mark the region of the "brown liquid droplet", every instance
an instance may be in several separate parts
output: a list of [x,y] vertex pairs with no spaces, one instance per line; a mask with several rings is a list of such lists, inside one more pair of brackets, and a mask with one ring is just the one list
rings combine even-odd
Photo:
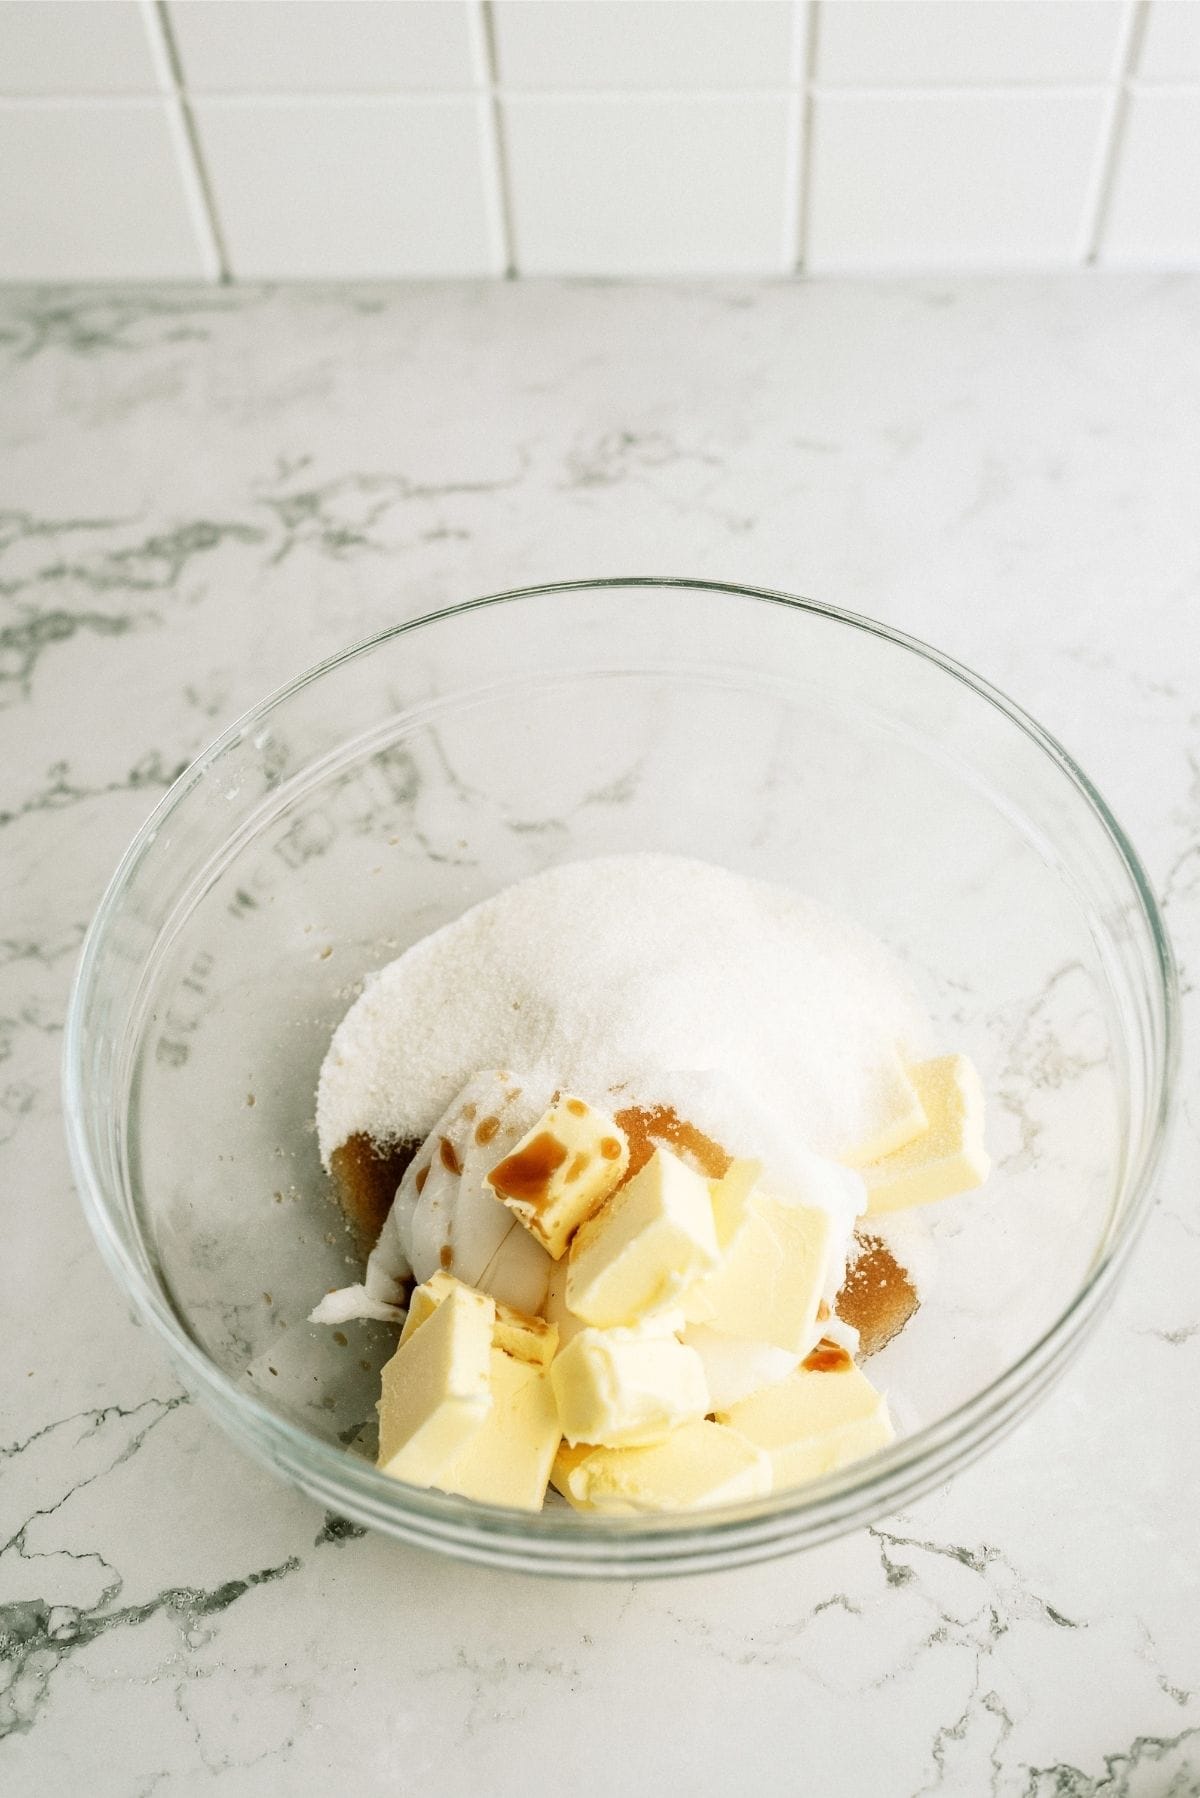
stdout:
[[488,1181],[499,1195],[537,1206],[545,1202],[552,1177],[566,1160],[568,1151],[559,1139],[549,1132],[543,1131],[517,1152],[503,1160],[491,1173]]
[[590,1156],[585,1152],[580,1152],[575,1157],[565,1177],[566,1183],[571,1183],[578,1179],[590,1162]]
[[477,1113],[477,1106],[472,1102],[464,1106],[462,1114],[463,1118],[467,1121],[473,1121]]
[[453,1249],[451,1245],[447,1243],[442,1245],[439,1256],[440,1264],[443,1270],[449,1271],[453,1265],[454,1257]]
[[343,1347],[348,1346],[348,1337],[340,1330],[336,1330],[332,1332],[332,1338],[338,1345]]
[[709,1180],[724,1178],[732,1159],[722,1147],[669,1106],[644,1107],[634,1106],[617,1111],[614,1118],[629,1140],[630,1160],[623,1185],[648,1163],[657,1147],[662,1144],[692,1160]]
[[431,1168],[431,1164],[427,1164],[416,1173],[414,1182],[417,1195],[421,1194],[427,1181]]
[[581,1117],[586,1115],[587,1108],[584,1102],[574,1098],[566,1101],[566,1109],[574,1116]]
[[475,1129],[475,1140],[478,1144],[485,1145],[495,1137],[500,1127],[500,1119],[496,1116],[492,1115],[481,1120]]
[[442,1136],[440,1140],[439,1157],[444,1167],[453,1174],[457,1175],[462,1173],[462,1165],[455,1147],[447,1137]]
[[826,1338],[822,1338],[815,1349],[805,1358],[802,1364],[804,1369],[815,1372],[843,1372],[853,1367],[852,1357],[843,1347]]
[[816,1316],[818,1322],[822,1322],[828,1319],[830,1315],[830,1307],[824,1299],[820,1299],[818,1306]]
[[621,1143],[615,1138],[610,1136],[602,1138],[599,1147],[601,1156],[607,1160],[616,1160],[620,1158],[621,1152]]

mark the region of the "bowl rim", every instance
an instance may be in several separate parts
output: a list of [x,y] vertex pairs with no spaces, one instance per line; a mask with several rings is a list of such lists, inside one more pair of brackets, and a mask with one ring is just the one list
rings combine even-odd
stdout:
[[[974,1458],[1040,1398],[1103,1309],[1148,1214],[1170,1121],[1180,1048],[1177,969],[1162,912],[1137,853],[1102,795],[1064,747],[1005,693],[958,661],[913,635],[845,609],[775,589],[680,576],[632,575],[535,584],[457,602],[394,624],[313,664],[244,712],[186,767],[137,831],[112,874],[84,939],[68,1002],[62,1061],[65,1131],[74,1180],[87,1221],[116,1282],[165,1343],[183,1379],[236,1438],[312,1495],[397,1537],[493,1564],[593,1576],[683,1572],[764,1558],[828,1539],[905,1503]],[[1127,1171],[1120,1221],[1062,1312],[1018,1358],[953,1410],[859,1464],[811,1482],[784,1498],[678,1518],[579,1517],[569,1511],[521,1512],[409,1486],[290,1421],[224,1372],[192,1338],[125,1242],[109,1201],[85,1117],[84,1021],[106,935],[126,890],[165,822],[220,759],[289,699],[344,664],[368,656],[385,643],[473,611],[525,600],[637,588],[697,591],[799,611],[877,638],[938,668],[1002,714],[1057,766],[1090,809],[1127,877],[1153,948],[1152,1062],[1142,1142]]]

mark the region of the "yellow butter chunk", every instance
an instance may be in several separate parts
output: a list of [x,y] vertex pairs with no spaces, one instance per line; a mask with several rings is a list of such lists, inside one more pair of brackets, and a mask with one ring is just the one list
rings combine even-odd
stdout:
[[572,1445],[561,1439],[550,1472],[550,1483],[567,1501],[576,1510],[592,1510],[591,1505],[576,1498],[570,1489],[569,1480],[571,1473],[591,1454],[597,1452],[596,1445],[584,1443]]
[[574,1095],[560,1094],[545,1115],[486,1176],[487,1183],[520,1222],[539,1240],[555,1260],[562,1259],[577,1228],[600,1207],[624,1175],[629,1163],[629,1146],[624,1133],[612,1119]]
[[485,1502],[533,1511],[541,1510],[561,1433],[548,1368],[493,1347],[490,1366],[491,1411],[463,1448],[443,1467],[434,1483],[441,1489]]
[[596,1448],[563,1469],[568,1500],[579,1508],[614,1513],[690,1511],[709,1507],[744,1502],[766,1496],[771,1490],[771,1463],[768,1455],[734,1431],[717,1423],[701,1420],[683,1425],[657,1446],[620,1449]]
[[565,1303],[575,1315],[600,1328],[631,1326],[669,1307],[702,1276],[718,1265],[720,1254],[708,1182],[661,1146],[633,1179],[578,1231],[570,1250]]
[[571,1446],[583,1442],[606,1446],[640,1446],[660,1441],[681,1423],[703,1417],[709,1408],[709,1396],[700,1357],[672,1336],[637,1330],[587,1328],[578,1333],[551,1363],[551,1375],[562,1432]]
[[724,1335],[752,1340],[798,1355],[807,1352],[817,1334],[817,1316],[834,1247],[842,1239],[831,1213],[756,1189],[744,1199],[744,1215],[719,1268],[693,1287],[683,1299],[688,1324],[702,1324]]
[[[493,1345],[518,1359],[547,1367],[558,1348],[558,1329],[543,1317],[527,1314],[496,1299]],[[402,1346],[451,1293],[465,1284],[440,1269],[426,1282],[415,1289],[410,1300],[406,1319],[400,1338]]]
[[984,1093],[977,1070],[965,1055],[951,1055],[915,1065],[910,1071],[929,1123],[924,1133],[900,1149],[860,1169],[868,1194],[868,1212],[877,1213],[938,1201],[981,1185],[991,1169],[984,1143]]
[[465,1284],[447,1273],[439,1271],[426,1282],[414,1288],[408,1306],[407,1315],[401,1332],[400,1343],[402,1347],[430,1317],[449,1294]]
[[870,1108],[878,1121],[871,1133],[840,1159],[847,1165],[856,1168],[894,1153],[921,1135],[928,1125],[921,1092],[910,1068],[907,1072],[897,1056],[875,1070]]
[[802,1366],[794,1373],[722,1412],[720,1419],[770,1457],[774,1490],[786,1489],[860,1459],[891,1442],[894,1435],[885,1399],[848,1359],[839,1371],[814,1371]]
[[396,1477],[424,1487],[436,1483],[443,1469],[481,1427],[491,1408],[490,1369],[495,1309],[493,1299],[455,1282],[455,1287],[398,1348],[383,1370],[379,1404],[380,1436],[378,1466]]

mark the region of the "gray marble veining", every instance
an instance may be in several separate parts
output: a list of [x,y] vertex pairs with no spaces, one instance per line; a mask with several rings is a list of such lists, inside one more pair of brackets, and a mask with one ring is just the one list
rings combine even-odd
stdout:
[[582,574],[688,572],[809,592],[924,635],[1004,686],[1068,744],[1127,823],[1163,896],[1181,960],[1186,1024],[1195,1025],[1200,925],[1200,527],[1193,490],[1200,459],[1200,282],[1170,277],[624,287],[601,283],[258,291],[10,292],[0,298],[0,1170],[8,1251],[0,1261],[0,1789],[19,1795],[318,1792],[351,1775],[357,1791],[629,1792],[1020,1793],[1025,1798],[1158,1798],[1200,1791],[1196,1388],[1200,1380],[1200,1115],[1191,1068],[1159,1205],[1125,1289],[1082,1358],[1033,1418],[978,1465],[904,1514],[802,1559],[716,1578],[595,1588],[534,1582],[411,1554],[322,1513],[245,1460],[176,1388],[154,1344],[131,1321],[83,1227],[62,1149],[58,1072],[64,1002],[82,932],[124,843],[181,767],[241,709],[300,668],[387,623],[478,592]]

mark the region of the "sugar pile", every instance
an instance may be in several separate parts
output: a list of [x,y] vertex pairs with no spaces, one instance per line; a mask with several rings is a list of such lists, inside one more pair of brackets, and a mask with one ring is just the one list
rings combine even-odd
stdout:
[[563,863],[500,892],[417,943],[373,978],[335,1033],[319,1079],[317,1122],[322,1159],[358,1131],[383,1144],[424,1137],[471,1075],[481,1068],[514,1067],[602,1102],[619,1088],[615,1103],[672,1104],[734,1152],[754,1152],[764,1114],[816,1152],[837,1158],[873,1135],[888,1118],[898,1051],[905,1060],[921,1050],[924,1034],[919,1006],[889,951],[860,928],[800,895],[699,861],[653,853]]

